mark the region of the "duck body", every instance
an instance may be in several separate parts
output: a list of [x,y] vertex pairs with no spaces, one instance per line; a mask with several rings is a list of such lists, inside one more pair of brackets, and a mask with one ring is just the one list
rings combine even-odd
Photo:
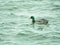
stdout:
[[34,16],[29,17],[32,19],[32,23],[34,24],[35,23],[46,24],[44,25],[48,24],[48,20],[45,19],[35,20]]

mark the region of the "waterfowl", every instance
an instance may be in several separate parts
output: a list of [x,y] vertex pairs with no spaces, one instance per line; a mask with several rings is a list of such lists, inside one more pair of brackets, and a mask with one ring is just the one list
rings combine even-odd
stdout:
[[48,24],[48,20],[45,19],[35,20],[34,16],[29,17],[32,19],[32,20],[33,25],[36,21],[37,22],[41,24]]

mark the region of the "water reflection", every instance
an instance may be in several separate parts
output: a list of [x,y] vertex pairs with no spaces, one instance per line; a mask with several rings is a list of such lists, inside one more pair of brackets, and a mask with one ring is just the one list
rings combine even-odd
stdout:
[[34,28],[32,29],[41,30],[42,31],[46,26],[48,29],[49,25],[48,23],[47,25],[41,24],[32,24],[30,25]]

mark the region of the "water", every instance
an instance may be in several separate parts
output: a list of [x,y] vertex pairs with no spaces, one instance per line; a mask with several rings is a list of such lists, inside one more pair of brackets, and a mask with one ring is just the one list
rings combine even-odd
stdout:
[[[6,0],[8,1],[4,0],[0,0],[0,45],[60,45],[60,0]],[[36,24],[34,25],[35,26],[31,25],[31,21],[30,16],[33,16],[31,15],[35,16],[36,20],[37,19],[43,18],[48,20],[49,22],[49,24],[47,25]]]

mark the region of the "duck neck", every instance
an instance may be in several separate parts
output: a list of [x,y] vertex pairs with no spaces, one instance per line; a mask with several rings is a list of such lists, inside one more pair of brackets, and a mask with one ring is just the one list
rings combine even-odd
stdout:
[[33,17],[32,22],[33,23],[35,23],[35,19]]

